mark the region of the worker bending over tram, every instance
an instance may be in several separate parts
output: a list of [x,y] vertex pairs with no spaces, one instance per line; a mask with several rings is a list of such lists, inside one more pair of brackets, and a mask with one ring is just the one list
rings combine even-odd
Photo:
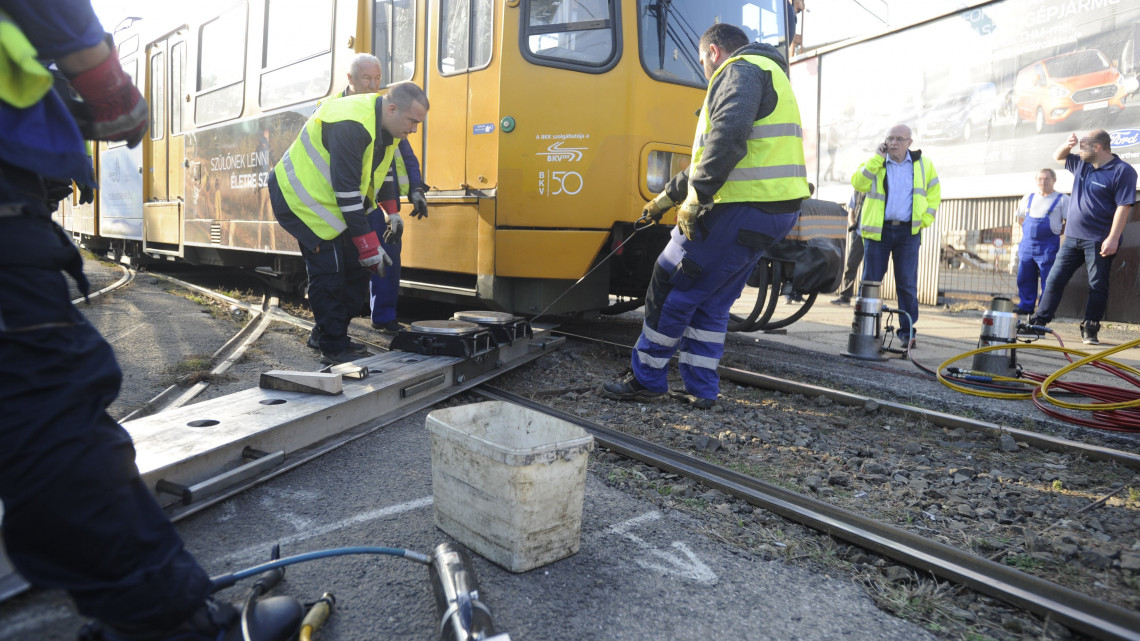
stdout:
[[[370,281],[370,309],[373,328],[389,332],[398,332],[402,326],[395,320],[400,278],[401,253],[403,222],[399,212],[399,196],[405,196],[413,206],[412,216],[422,219],[428,215],[424,183],[421,176],[419,163],[408,140],[401,139],[398,146],[398,153],[394,156],[391,168],[375,197],[376,208],[368,214],[369,226],[380,236],[382,248],[393,262],[383,276],[372,275]],[[348,75],[348,85],[341,96],[378,92],[382,84],[382,68],[379,60],[371,54],[361,53],[353,57]]]
[[645,321],[632,358],[632,372],[602,386],[603,395],[620,400],[651,398],[668,392],[666,373],[670,358],[678,349],[683,390],[675,390],[673,396],[701,408],[712,407],[719,392],[718,364],[723,353],[730,308],[765,251],[784,238],[797,221],[802,200],[809,196],[799,111],[787,75],[787,63],[773,46],[749,42],[741,28],[723,23],[710,27],[699,39],[699,54],[709,85],[696,130],[690,168],[675,175],[663,192],[645,206],[645,214],[656,220],[679,200],[678,223],[666,248],[657,259],[646,296]]
[[392,260],[381,246],[378,234],[369,227],[365,199],[376,193],[388,173],[399,141],[417,130],[426,117],[429,106],[425,92],[411,82],[394,83],[384,97],[370,92],[323,102],[305,124],[299,136],[275,167],[268,180],[272,208],[279,223],[298,241],[309,279],[308,298],[316,323],[313,337],[321,350],[323,363],[347,362],[366,354],[363,344],[350,342],[347,331],[350,321],[365,304],[369,273],[383,275]]

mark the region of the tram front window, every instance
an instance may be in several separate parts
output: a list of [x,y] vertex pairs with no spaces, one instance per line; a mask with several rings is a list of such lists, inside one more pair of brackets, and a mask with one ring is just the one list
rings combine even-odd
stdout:
[[723,22],[741,27],[751,40],[771,44],[786,52],[788,28],[785,19],[789,9],[787,0],[691,0],[686,2],[677,0],[638,0],[638,14],[641,54],[643,65],[653,77],[665,81],[701,87],[708,85],[699,60],[698,47],[700,37],[709,26]]

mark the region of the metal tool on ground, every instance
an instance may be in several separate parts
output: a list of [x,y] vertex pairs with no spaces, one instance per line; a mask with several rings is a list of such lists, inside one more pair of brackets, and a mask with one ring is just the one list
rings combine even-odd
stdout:
[[[983,313],[981,334],[979,340],[978,347],[985,347],[993,345],[1009,345],[1017,342],[1018,322],[1012,301],[1005,297],[994,297],[988,310]],[[976,353],[972,362],[974,370],[1012,377],[1018,376],[1019,372],[1015,348]]]
[[486,330],[476,323],[454,320],[427,320],[413,322],[408,328],[401,331],[394,337],[389,348],[394,351],[403,351],[432,356],[449,356],[465,358],[471,358],[493,350],[497,345],[490,331]]
[[866,281],[861,283],[859,296],[855,299],[852,329],[848,338],[848,348],[842,355],[862,360],[870,360],[874,361],[885,360],[882,356],[883,339],[882,324],[883,303],[880,297],[881,282]]
[[442,543],[434,549],[429,570],[440,621],[439,626],[441,641],[510,641],[509,633],[496,634],[490,610],[481,601],[476,577],[461,549],[450,543]]
[[517,340],[533,336],[533,331],[529,323],[522,317],[506,312],[482,310],[456,312],[450,320],[462,322],[474,323],[490,331],[497,344],[501,346],[511,345]]
[[[260,617],[273,620],[269,615],[278,615],[280,621],[286,621],[284,604],[274,602],[280,596],[258,602],[257,597],[272,588],[281,578],[285,567],[300,563],[341,556],[358,555],[384,555],[400,557],[427,566],[440,617],[440,641],[510,641],[509,634],[495,632],[490,610],[482,603],[475,574],[461,548],[451,543],[442,543],[436,547],[431,556],[403,548],[379,547],[351,547],[328,549],[278,559],[278,547],[274,547],[273,560],[267,563],[210,579],[213,593],[231,587],[241,580],[261,575],[247,604],[254,601],[264,613],[253,612],[252,618]],[[303,619],[299,610],[291,621],[290,636],[300,628],[300,641],[307,641],[326,619],[336,601],[332,594],[326,592]],[[245,641],[277,641],[280,637],[260,637],[256,631],[252,639],[246,636]],[[260,630],[255,621],[249,629]],[[247,626],[243,617],[243,632]]]
[[302,621],[299,636],[299,641],[311,641],[312,637],[327,619],[335,605],[335,596],[331,593],[325,592],[319,600],[312,605]]

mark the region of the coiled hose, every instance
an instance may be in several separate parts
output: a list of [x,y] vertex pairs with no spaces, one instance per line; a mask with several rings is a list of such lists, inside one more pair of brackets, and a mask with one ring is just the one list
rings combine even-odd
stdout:
[[[944,385],[959,392],[987,398],[1014,400],[1030,399],[1041,411],[1054,418],[1083,426],[1114,431],[1140,432],[1140,370],[1107,357],[1140,346],[1140,338],[1095,354],[1065,347],[1059,336],[1051,331],[1061,345],[1003,344],[980,347],[957,355],[939,365],[937,370],[933,371],[915,362],[920,369],[935,376]],[[952,363],[982,353],[1007,349],[1028,349],[1061,352],[1070,363],[1048,375],[1023,371],[1019,377],[1003,376],[951,367]],[[1131,384],[1131,388],[1098,384],[1059,381],[1061,377],[1083,366],[1090,364]],[[1091,402],[1069,402],[1050,392],[1053,387],[1077,396],[1088,398]],[[1092,419],[1065,413],[1054,408],[1092,412]],[[1079,360],[1074,361],[1071,355],[1079,355]]]

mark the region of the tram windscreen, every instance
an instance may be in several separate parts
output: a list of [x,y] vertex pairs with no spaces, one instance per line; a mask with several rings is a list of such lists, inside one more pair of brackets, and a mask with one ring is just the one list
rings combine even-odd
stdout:
[[750,40],[774,45],[785,51],[790,26],[786,21],[789,9],[788,0],[709,0],[695,1],[661,0],[638,0],[638,13],[641,57],[644,65],[651,75],[661,80],[702,87],[708,85],[699,61],[698,45],[700,37],[709,26],[718,23],[728,23],[741,27]]

